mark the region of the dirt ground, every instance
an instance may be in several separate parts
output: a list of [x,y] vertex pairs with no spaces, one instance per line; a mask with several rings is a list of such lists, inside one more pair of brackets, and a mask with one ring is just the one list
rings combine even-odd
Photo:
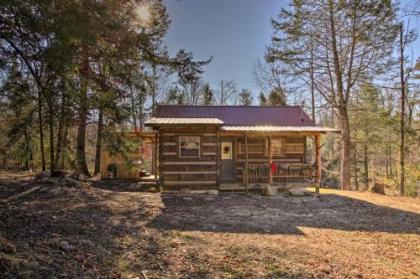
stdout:
[[[254,194],[229,194],[209,195],[163,194],[137,191],[127,183],[91,182],[89,187],[63,187],[34,181],[31,177],[5,176],[0,180],[0,278],[357,278],[420,278],[420,199],[390,197],[373,194],[322,189],[320,198],[311,196],[299,197],[279,196],[265,197]],[[35,186],[40,186],[39,190],[5,204],[5,199]]]

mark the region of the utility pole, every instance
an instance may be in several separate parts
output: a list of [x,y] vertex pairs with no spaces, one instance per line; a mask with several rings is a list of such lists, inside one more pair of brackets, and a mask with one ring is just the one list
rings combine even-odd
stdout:
[[223,105],[224,105],[224,82],[222,79],[221,84],[221,97],[220,104]]

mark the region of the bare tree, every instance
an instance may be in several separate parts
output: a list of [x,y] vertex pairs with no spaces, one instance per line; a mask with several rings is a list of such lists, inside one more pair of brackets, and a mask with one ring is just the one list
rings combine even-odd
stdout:
[[239,93],[233,80],[222,80],[219,85],[219,89],[215,91],[215,95],[216,103],[220,105],[226,105],[235,104],[237,103],[238,95]]
[[286,70],[280,66],[280,63],[276,62],[266,63],[257,58],[253,64],[253,70],[254,80],[256,84],[263,93],[267,95],[274,89],[279,89],[285,93],[285,86],[287,75]]
[[[386,66],[387,60],[391,56],[398,29],[395,19],[395,8],[392,3],[385,3],[379,0],[367,2],[352,2],[327,0],[329,1],[301,1],[299,5],[293,4],[291,10],[282,10],[278,20],[273,20],[272,24],[275,32],[273,39],[273,47],[269,48],[267,57],[268,61],[280,61],[289,65],[289,72],[302,78],[311,85],[311,73],[314,87],[334,110],[339,119],[341,128],[342,150],[340,179],[342,189],[350,189],[350,168],[351,156],[350,151],[352,145],[348,112],[348,107],[350,98],[356,85],[375,76],[379,75]],[[314,71],[308,71],[312,67]]]

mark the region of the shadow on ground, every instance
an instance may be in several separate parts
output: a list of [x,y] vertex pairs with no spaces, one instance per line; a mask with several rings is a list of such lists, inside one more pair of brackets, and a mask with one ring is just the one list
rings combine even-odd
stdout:
[[153,181],[142,181],[144,182],[130,180],[120,179],[114,179],[112,180],[104,180],[92,181],[92,184],[94,187],[106,190],[110,190],[118,192],[148,192],[152,189],[157,192],[156,185]]
[[[42,184],[33,181],[31,186],[42,186],[39,190],[9,204],[0,204],[0,241],[5,240],[16,248],[14,252],[4,253],[0,244],[0,273],[2,278],[119,278],[127,272],[135,275],[145,268],[160,270],[156,258],[164,248],[155,236],[147,233],[145,224],[160,212],[160,200],[158,194],[135,193],[107,191],[93,187],[76,188]],[[164,266],[164,260],[159,265]]]
[[[350,231],[381,232],[419,234],[420,215],[337,195],[322,195],[321,199],[314,197],[263,197],[255,194],[247,195],[240,194],[196,195],[165,194],[127,191],[126,185],[101,183],[91,187],[78,188],[41,185],[41,189],[10,204],[0,204],[0,236],[16,247],[16,252],[0,252],[0,274],[5,278],[44,278],[48,277],[89,278],[119,278],[133,275],[141,277],[141,271],[146,270],[158,278],[174,277],[179,278],[203,278],[210,274],[229,272],[230,266],[212,259],[218,266],[196,269],[206,263],[206,256],[200,256],[200,251],[174,249],[172,241],[179,231],[190,231],[265,234],[283,234],[302,235],[301,227],[323,228]],[[311,278],[311,274],[299,271],[279,271],[280,277],[293,278]],[[37,186],[39,182],[27,182],[26,187]],[[5,184],[4,187],[16,187],[21,191],[18,185]],[[174,250],[183,255],[173,256]],[[243,276],[249,278],[248,274],[241,271]],[[253,254],[244,248],[243,252]],[[198,258],[202,260],[196,264]]]
[[198,231],[239,233],[282,234],[304,234],[298,227],[322,228],[349,231],[382,232],[420,234],[420,214],[376,205],[368,202],[332,194],[324,195],[320,198],[314,197],[291,197],[283,196],[266,198],[257,195],[223,194],[216,196],[206,196],[202,195],[188,196],[169,194],[162,194],[162,200],[165,206],[162,214],[152,220],[148,226],[165,230]]

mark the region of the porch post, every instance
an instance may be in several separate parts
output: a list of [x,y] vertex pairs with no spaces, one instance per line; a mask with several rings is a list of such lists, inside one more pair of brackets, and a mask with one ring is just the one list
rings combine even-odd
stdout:
[[155,134],[154,142],[153,159],[153,171],[155,179],[156,182],[158,178],[157,176],[158,170],[157,165],[158,147],[158,134]]
[[158,167],[157,172],[159,177],[158,181],[159,185],[159,188],[162,192],[163,188],[163,184],[165,182],[163,181],[162,168],[163,167],[161,163],[162,162],[161,153],[162,147],[161,149],[160,133],[161,133],[160,129],[158,129],[157,134],[157,156],[156,158],[158,162],[157,163]]
[[271,170],[272,158],[272,143],[271,136],[268,136],[268,183],[271,184],[272,184],[273,180],[273,175]]
[[245,182],[246,192],[248,192],[249,182],[249,176],[248,171],[249,173],[248,158],[248,137],[246,133],[245,134],[245,174],[244,172],[245,178]]
[[319,193],[319,190],[321,178],[321,163],[320,144],[320,135],[318,134],[316,135],[315,136],[315,142],[316,168],[315,178],[316,188],[316,192]]
[[216,179],[218,188],[220,188],[220,184],[221,180],[220,175],[221,177],[221,140],[220,133],[218,130],[216,134],[217,141],[216,148],[217,148],[216,153],[216,164],[217,168],[216,173]]

